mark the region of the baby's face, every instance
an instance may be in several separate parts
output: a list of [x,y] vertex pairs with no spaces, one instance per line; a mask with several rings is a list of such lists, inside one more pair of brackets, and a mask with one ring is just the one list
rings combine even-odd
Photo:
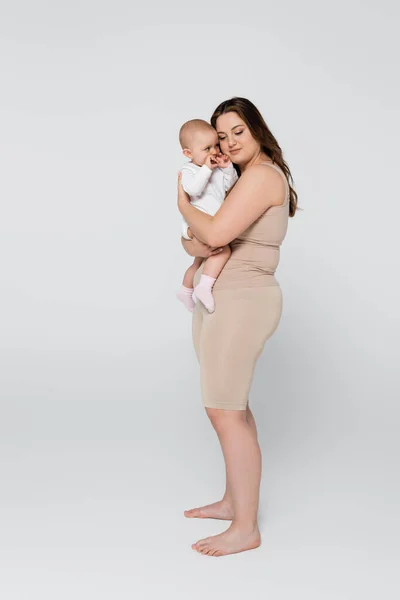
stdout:
[[206,160],[209,155],[215,156],[219,154],[220,151],[217,132],[212,129],[208,130],[201,130],[194,134],[190,148],[192,161],[199,166],[203,166]]

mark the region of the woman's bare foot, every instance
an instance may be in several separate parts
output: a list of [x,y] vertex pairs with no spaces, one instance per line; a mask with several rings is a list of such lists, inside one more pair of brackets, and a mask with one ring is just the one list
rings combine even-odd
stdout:
[[233,520],[233,510],[230,501],[226,500],[222,500],[217,502],[197,508],[192,509],[184,511],[184,515],[189,518],[210,518],[224,520]]
[[257,548],[261,543],[260,533],[258,527],[252,528],[244,528],[232,523],[227,530],[221,534],[203,539],[192,545],[193,549],[202,554],[213,556],[221,556],[240,552]]

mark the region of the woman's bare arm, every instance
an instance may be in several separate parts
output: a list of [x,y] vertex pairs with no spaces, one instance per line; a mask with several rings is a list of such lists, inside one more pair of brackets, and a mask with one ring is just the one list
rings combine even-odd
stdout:
[[[179,205],[180,211],[190,227],[193,233],[207,244],[213,247],[220,247],[229,243],[244,231],[270,207],[281,205],[284,201],[286,190],[282,176],[274,169],[267,169],[261,165],[254,165],[243,173],[215,215],[211,216],[192,206],[189,202],[181,201]],[[180,192],[185,194],[182,187]]]
[[202,242],[195,237],[191,240],[187,240],[181,236],[181,242],[185,250],[190,256],[207,258],[216,254],[222,251],[222,248],[213,248]]

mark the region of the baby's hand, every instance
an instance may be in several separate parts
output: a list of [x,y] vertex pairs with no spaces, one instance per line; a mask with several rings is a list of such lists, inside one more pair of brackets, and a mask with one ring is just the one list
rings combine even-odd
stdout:
[[223,168],[225,168],[231,165],[232,164],[230,160],[227,155],[220,153],[216,158],[218,166],[218,167]]
[[213,170],[217,167],[219,166],[217,161],[217,157],[216,156],[208,155],[206,159],[204,164],[206,164],[209,169]]

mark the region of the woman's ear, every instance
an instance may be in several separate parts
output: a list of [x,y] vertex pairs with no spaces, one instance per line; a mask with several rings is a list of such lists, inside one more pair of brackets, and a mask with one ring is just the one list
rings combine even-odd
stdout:
[[192,154],[190,150],[186,148],[184,150],[183,148],[183,153],[187,158],[192,159]]

